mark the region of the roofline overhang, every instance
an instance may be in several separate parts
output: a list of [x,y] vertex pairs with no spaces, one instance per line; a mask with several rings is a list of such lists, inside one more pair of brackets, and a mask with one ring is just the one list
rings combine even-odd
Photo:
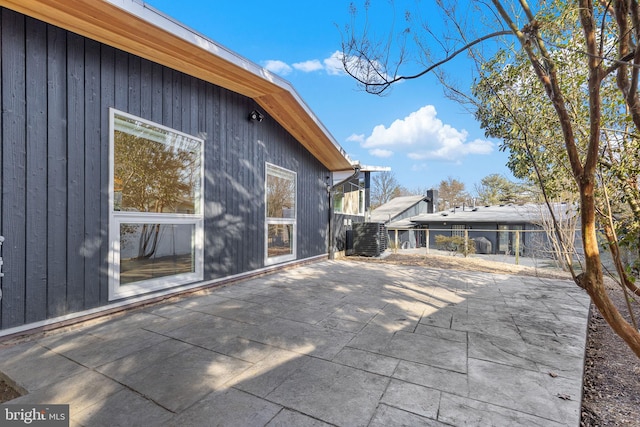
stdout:
[[345,151],[305,103],[289,82],[237,54],[138,0],[0,0],[0,6],[7,8],[176,70],[251,98],[304,146],[330,171],[355,169]]
[[423,225],[438,222],[463,223],[488,223],[505,224],[509,223],[513,224],[532,223],[535,221],[530,219],[525,218],[521,219],[513,219],[515,220],[508,219],[504,220],[490,219],[456,218],[448,216],[442,216],[437,219],[422,220],[413,218],[409,220],[414,223],[419,225]]
[[360,165],[360,167],[361,171],[366,172],[388,172],[392,170],[390,166],[381,166],[363,165],[358,161],[352,161],[352,164],[356,164]]

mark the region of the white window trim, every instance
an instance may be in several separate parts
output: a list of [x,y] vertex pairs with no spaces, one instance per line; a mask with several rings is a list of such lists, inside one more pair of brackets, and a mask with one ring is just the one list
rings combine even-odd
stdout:
[[464,234],[465,226],[460,224],[453,224],[451,227],[451,232],[452,236],[464,237]]
[[[115,109],[110,107],[109,112],[109,257],[109,266],[108,270],[109,282],[109,291],[108,300],[113,300],[142,294],[198,281],[202,281],[204,277],[204,242],[203,219],[204,199],[203,195],[204,183],[204,140],[136,116]],[[197,214],[176,214],[145,212],[114,211],[114,151],[115,119],[116,115],[142,122],[162,130],[189,138],[201,143],[200,188],[199,199],[195,208]],[[120,285],[120,227],[121,223],[162,224],[191,224],[195,226],[194,246],[194,272],[179,274]]]
[[[297,259],[297,219],[298,215],[297,186],[297,173],[287,169],[268,162],[265,162],[265,169],[264,199],[265,211],[264,244],[264,262],[265,266],[281,263]],[[295,202],[294,218],[273,218],[267,217],[267,184],[270,171],[274,172],[273,175],[288,179],[292,177],[295,185],[294,204]],[[292,248],[292,253],[290,254],[272,257],[268,257],[268,229],[269,225],[280,225],[278,224],[293,225]]]

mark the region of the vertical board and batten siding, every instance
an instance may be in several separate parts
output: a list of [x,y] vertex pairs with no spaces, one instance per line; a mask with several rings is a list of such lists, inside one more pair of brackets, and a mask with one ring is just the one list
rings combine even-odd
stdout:
[[[2,157],[2,233],[5,238],[3,246],[3,272],[6,276],[1,280],[5,281],[15,267],[15,285],[4,290],[3,299],[12,299],[16,305],[10,309],[3,309],[1,315],[2,323],[19,324],[25,316],[24,309],[26,269],[26,255],[27,248],[31,249],[31,243],[26,243],[26,224],[31,221],[27,219],[25,189],[26,173],[26,83],[24,78],[26,65],[25,22],[18,15],[1,16],[2,30],[1,39],[3,56],[1,60],[2,86]],[[10,255],[14,252],[18,254],[18,259]],[[6,145],[4,141],[12,141]]]
[[265,161],[293,171],[297,174],[297,259],[327,254],[328,198],[325,186],[326,168],[274,120],[267,116],[261,123],[248,121],[249,112],[258,107],[253,100],[203,81],[3,8],[0,12],[0,67],[2,82],[0,87],[2,146],[0,150],[0,232],[6,239],[2,248],[4,278],[0,279],[3,295],[0,304],[0,328],[5,329],[101,306],[108,304],[109,142],[109,107],[132,114],[205,140],[204,202],[204,280],[212,280],[263,268],[265,253]]
[[[47,249],[47,312],[32,314],[40,318],[63,315],[68,311],[66,306],[67,282],[67,216],[68,212],[67,193],[67,175],[68,155],[74,156],[76,150],[67,148],[67,135],[66,126],[68,118],[67,103],[66,33],[59,28],[47,26],[47,55],[44,59],[47,67],[47,90],[45,100],[41,94],[39,100],[47,105],[47,117],[46,124],[48,132],[46,140],[36,146],[40,149],[45,149],[40,144],[46,141],[47,159],[47,213],[45,218],[34,218],[39,221],[46,221],[48,231],[45,242]],[[3,298],[2,303],[3,308],[14,309],[13,300]],[[27,18],[27,25],[32,25],[35,21]],[[3,288],[8,288],[3,281]],[[72,158],[72,162],[80,159]],[[15,326],[13,323],[5,326]]]
[[26,91],[26,117],[34,118],[34,125],[27,127],[26,144],[27,163],[26,194],[27,198],[25,212],[27,212],[26,235],[35,237],[26,243],[30,245],[26,250],[25,256],[26,270],[25,282],[30,284],[27,288],[25,313],[27,322],[40,320],[36,314],[46,312],[47,304],[46,287],[47,277],[46,252],[46,246],[38,242],[45,241],[47,234],[47,223],[37,219],[46,217],[47,207],[47,150],[38,149],[38,144],[47,140],[47,105],[40,101],[41,95],[47,92],[47,64],[39,59],[46,56],[46,24],[34,21],[32,25],[27,26],[25,49],[29,54],[25,59],[25,67],[29,71],[31,78],[27,80]]

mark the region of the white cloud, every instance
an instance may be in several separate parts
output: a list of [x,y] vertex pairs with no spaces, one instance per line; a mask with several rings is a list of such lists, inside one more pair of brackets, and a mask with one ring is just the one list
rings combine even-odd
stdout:
[[356,142],[361,144],[363,143],[365,139],[365,135],[363,134],[353,134],[346,138],[346,141],[351,142]]
[[329,75],[339,75],[344,74],[344,67],[342,59],[343,57],[343,53],[339,51],[335,51],[330,57],[324,59],[323,62],[326,70]]
[[420,172],[425,171],[430,169],[429,165],[426,163],[418,163],[420,164],[415,164],[411,166],[411,170],[415,172]]
[[324,59],[311,59],[304,61],[294,63],[290,65],[280,60],[271,60],[263,61],[263,67],[270,71],[284,76],[290,74],[294,69],[303,72],[314,72],[323,70],[330,75],[341,75],[345,74],[342,59],[343,55],[341,51],[336,51],[328,57]]
[[391,157],[394,154],[393,151],[384,149],[376,148],[375,149],[369,150],[369,154],[376,157],[385,158]]
[[379,125],[374,128],[370,136],[365,139],[360,145],[365,148],[378,148],[382,150],[388,150],[392,148],[396,151],[401,150],[406,151],[409,158],[415,160],[426,160],[424,159],[455,161],[466,155],[475,154],[487,154],[493,151],[493,143],[487,140],[477,139],[467,142],[468,132],[464,130],[458,130],[438,119],[435,107],[428,105],[402,119],[395,120],[388,128],[383,125]]
[[293,64],[293,68],[300,71],[307,72],[311,72],[320,70],[324,69],[322,64],[319,60],[315,59],[312,60],[310,60],[302,62],[295,63]]
[[263,66],[268,70],[274,73],[281,75],[287,75],[291,73],[292,69],[289,65],[282,61],[278,60],[268,60],[263,62]]

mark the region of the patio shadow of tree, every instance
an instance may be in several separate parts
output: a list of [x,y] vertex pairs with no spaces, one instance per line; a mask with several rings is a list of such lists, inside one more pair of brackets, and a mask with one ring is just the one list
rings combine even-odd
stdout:
[[[495,345],[506,345],[488,327],[494,318],[486,315],[484,323],[473,324],[473,318],[457,318],[458,331],[450,330],[456,321],[452,310],[458,307],[460,313],[467,313],[472,301],[488,305],[483,312],[490,314],[493,304],[504,306],[499,288],[514,288],[513,278],[415,267],[396,267],[348,262],[328,262],[284,271],[170,300],[65,333],[55,333],[36,344],[101,373],[113,386],[97,399],[67,392],[60,384],[49,384],[50,391],[35,390],[32,395],[52,402],[61,397],[77,399],[83,406],[71,412],[81,424],[94,425],[131,421],[131,413],[150,404],[158,422],[176,426],[189,420],[196,424],[213,420],[255,420],[251,425],[265,425],[272,420],[312,418],[336,425],[366,425],[388,401],[384,396],[389,387],[401,387],[439,395],[440,391],[429,391],[428,376],[405,376],[420,367],[451,379],[467,378],[468,334],[478,340],[485,336]],[[564,291],[546,287],[537,292],[520,291],[530,306],[550,299],[543,294]],[[530,354],[535,347],[520,343],[513,360],[538,357]],[[568,365],[580,357],[568,354],[563,358]],[[570,340],[561,333],[554,340]],[[477,295],[483,288],[490,291],[488,295]],[[79,375],[67,379],[81,381]],[[456,391],[463,396],[469,389]],[[562,351],[560,343],[553,351]]]

